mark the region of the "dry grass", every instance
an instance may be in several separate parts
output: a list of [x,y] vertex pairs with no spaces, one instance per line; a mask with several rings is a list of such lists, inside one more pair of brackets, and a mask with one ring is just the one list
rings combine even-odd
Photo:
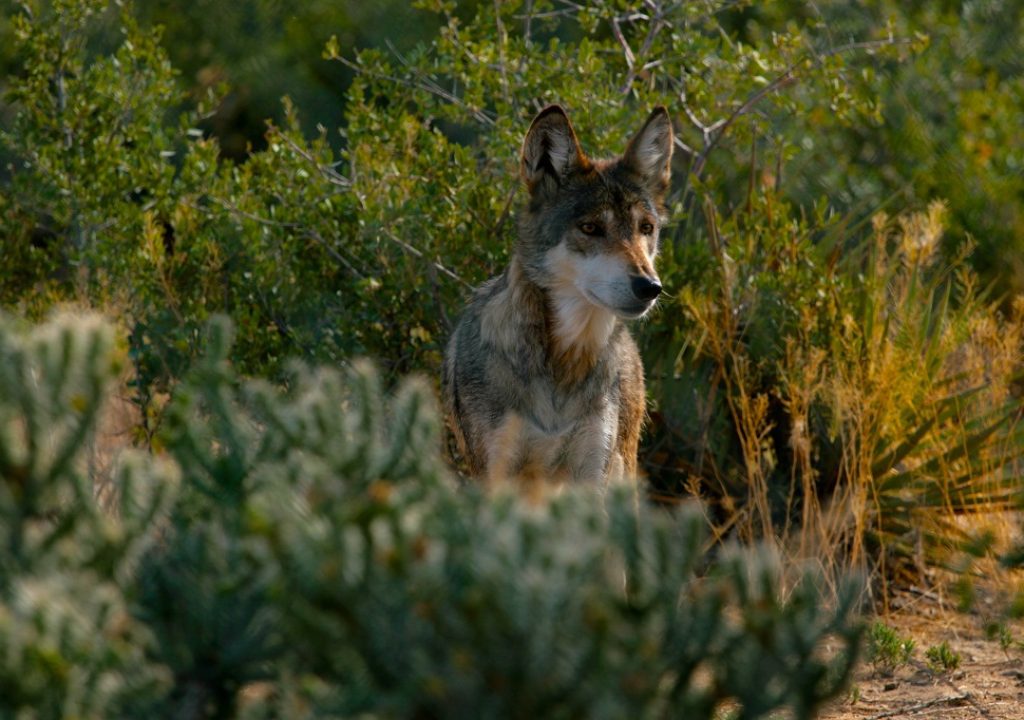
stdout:
[[[710,226],[719,275],[713,292],[683,294],[683,305],[692,325],[694,357],[710,365],[711,393],[722,393],[738,461],[734,468],[717,465],[687,483],[716,502],[723,511],[715,519],[715,538],[769,539],[793,562],[818,565],[824,585],[835,591],[839,579],[853,569],[871,579],[873,596],[886,604],[890,581],[918,578],[929,565],[947,563],[978,527],[964,518],[983,518],[1009,508],[1020,485],[1024,440],[1015,388],[1024,357],[1024,298],[1005,314],[983,297],[965,263],[970,246],[948,262],[939,253],[945,210],[938,202],[925,211],[894,219],[878,214],[866,240],[834,255],[819,271],[836,274],[838,291],[815,308],[795,308],[796,320],[776,342],[774,356],[759,355],[750,339],[753,310],[764,299],[737,279],[746,258],[741,247],[726,253],[715,221]],[[763,251],[756,260],[769,267],[786,261]],[[776,252],[798,255],[795,241]],[[734,227],[733,244],[743,240]]]

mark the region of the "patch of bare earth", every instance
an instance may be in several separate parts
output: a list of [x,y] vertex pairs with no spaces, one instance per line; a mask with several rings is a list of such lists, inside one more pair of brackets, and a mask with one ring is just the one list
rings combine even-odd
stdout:
[[[929,591],[906,592],[895,599],[893,611],[881,620],[916,643],[914,658],[889,676],[876,673],[869,663],[861,663],[848,694],[831,704],[820,717],[826,720],[881,720],[888,718],[963,720],[1024,720],[1024,653],[1019,642],[1024,626],[1017,621],[1006,626],[1015,642],[1006,647],[986,629],[995,617],[998,600],[982,597],[970,613],[957,612],[954,601]],[[926,650],[945,641],[961,658],[958,668],[943,673],[930,668],[925,658]]]

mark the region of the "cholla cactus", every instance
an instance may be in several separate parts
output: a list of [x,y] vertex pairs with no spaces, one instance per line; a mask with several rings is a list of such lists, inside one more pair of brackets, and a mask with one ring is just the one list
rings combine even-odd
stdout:
[[48,519],[68,504],[85,504],[92,491],[76,462],[94,427],[103,397],[117,365],[113,330],[95,317],[63,316],[30,332],[18,333],[6,319],[0,327],[0,478],[0,513],[5,531],[6,551],[0,557],[0,588],[9,586],[11,573],[31,566],[37,568],[41,546],[52,546],[60,536],[72,532],[73,526],[88,519],[88,512],[63,514],[66,522],[54,523]]
[[119,581],[132,582],[132,564],[153,537],[147,530],[174,486],[166,464],[137,459],[124,462],[116,480],[122,490],[119,522],[98,511],[83,460],[104,398],[121,362],[113,328],[94,315],[65,315],[32,330],[19,330],[12,320],[0,319],[0,541],[5,544],[0,556],[0,716],[26,718],[103,718],[118,714],[136,699],[158,696],[166,675],[144,659],[149,639],[145,628],[131,618]]
[[632,491],[615,487],[603,497],[585,489],[566,492],[539,508],[512,496],[440,489],[434,497],[414,498],[405,493],[374,493],[360,515],[341,523],[317,504],[279,505],[277,527],[291,530],[274,543],[294,594],[283,614],[308,672],[338,679],[325,707],[341,712],[393,712],[402,717],[711,717],[728,702],[740,702],[740,717],[759,717],[788,706],[796,717],[811,717],[816,706],[840,687],[853,659],[848,654],[826,663],[817,657],[823,637],[836,632],[851,648],[858,632],[849,621],[849,605],[837,617],[818,610],[814,589],[805,584],[785,606],[778,599],[779,567],[757,553],[738,554],[702,579],[693,570],[702,558],[703,521],[697,512],[667,515],[636,508]]
[[[702,554],[703,520],[698,512],[665,513],[638,506],[634,490],[569,490],[541,504],[457,486],[443,467],[433,395],[426,384],[411,380],[387,398],[373,369],[360,363],[349,373],[296,369],[288,392],[238,379],[225,359],[231,336],[227,324],[214,324],[208,357],[187,378],[167,418],[166,459],[131,454],[116,477],[122,508],[116,520],[97,510],[76,458],[86,444],[103,391],[117,367],[111,328],[92,318],[57,321],[27,334],[2,326],[4,536],[15,547],[0,574],[0,714],[30,717],[344,717],[361,714],[395,717],[711,717],[726,706],[745,719],[783,710],[804,719],[840,688],[849,671],[858,632],[848,602],[835,611],[819,610],[813,588],[803,583],[781,603],[778,567],[763,554],[734,552],[711,564]],[[823,659],[822,642],[836,637],[847,652]]]

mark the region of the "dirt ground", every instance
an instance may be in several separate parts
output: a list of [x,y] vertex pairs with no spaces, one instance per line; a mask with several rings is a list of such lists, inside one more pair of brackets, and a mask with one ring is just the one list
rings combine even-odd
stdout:
[[[989,638],[985,627],[996,616],[995,609],[999,601],[990,597],[981,597],[971,612],[957,612],[954,601],[931,591],[911,589],[895,598],[893,610],[880,620],[916,642],[912,660],[887,677],[875,672],[869,663],[862,663],[847,694],[835,702],[820,716],[826,720],[880,720],[887,718],[962,720],[1024,720],[1024,645],[1024,624],[1016,622],[1007,625],[1014,643],[1004,649],[998,638]],[[925,655],[927,649],[945,641],[961,658],[959,668],[945,673],[929,668]]]

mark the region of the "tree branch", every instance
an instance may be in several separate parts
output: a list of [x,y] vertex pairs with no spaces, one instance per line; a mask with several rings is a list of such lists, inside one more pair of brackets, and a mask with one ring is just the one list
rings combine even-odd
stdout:
[[301,147],[285,134],[282,132],[279,136],[294,152],[316,167],[321,174],[330,182],[341,187],[348,188],[352,186],[352,181],[348,178],[337,172],[333,167],[321,163],[306,150]]
[[494,125],[495,121],[482,110],[470,107],[462,99],[440,87],[432,78],[425,77],[388,43],[391,50],[396,56],[417,78],[418,82],[415,82],[384,73],[373,71],[353,61],[343,57],[337,59],[358,74],[373,77],[384,80],[413,89],[427,92],[463,109],[477,121],[487,125]]
[[472,289],[472,285],[465,281],[458,274],[436,261],[430,259],[421,251],[400,238],[390,230],[382,229],[381,234],[398,245],[406,251],[418,258],[426,260],[437,270],[459,283],[468,289]]

